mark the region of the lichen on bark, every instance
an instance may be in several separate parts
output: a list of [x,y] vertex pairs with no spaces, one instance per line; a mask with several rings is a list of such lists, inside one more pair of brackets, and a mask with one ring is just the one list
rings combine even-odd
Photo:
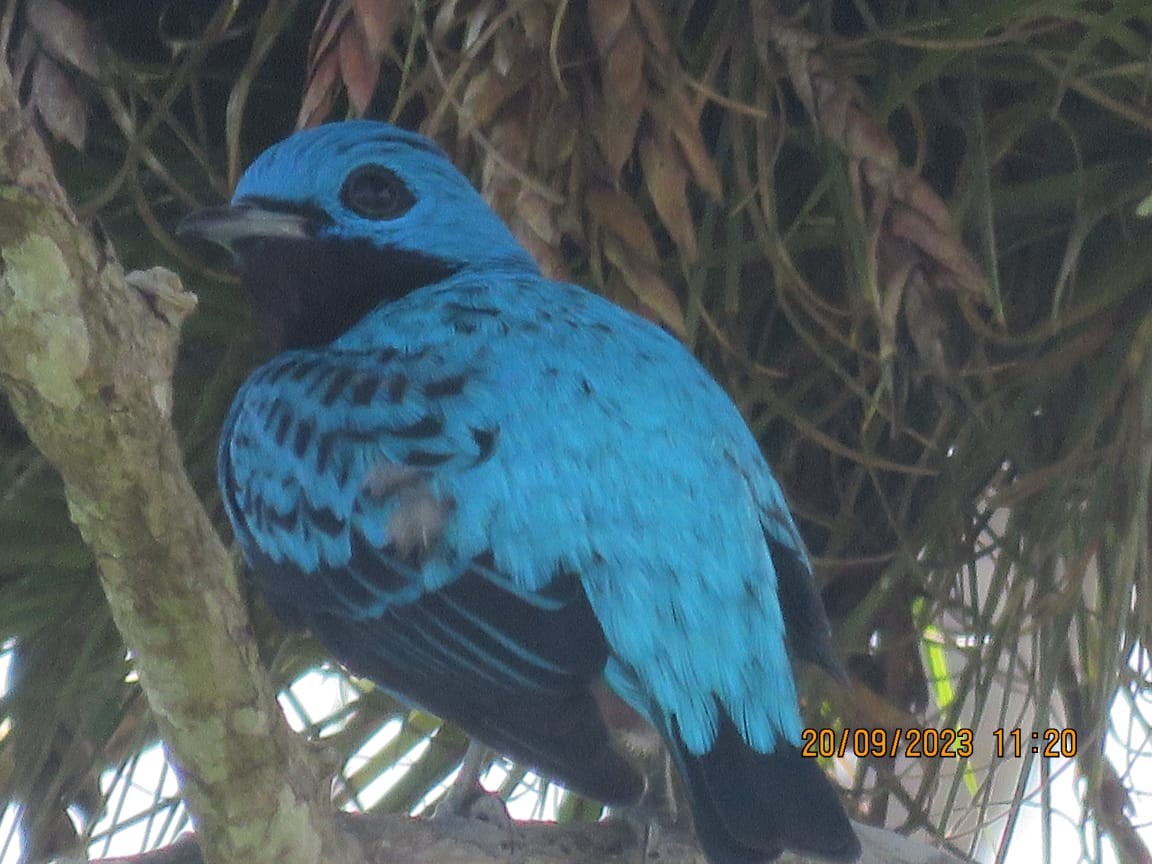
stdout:
[[24,367],[16,372],[25,376],[41,397],[64,409],[77,409],[82,399],[76,383],[88,367],[90,345],[66,262],[57,247],[45,237],[30,233],[19,243],[5,248],[7,301],[6,314],[12,316],[5,329],[24,331],[25,338],[21,341],[31,349],[21,357],[12,359]]

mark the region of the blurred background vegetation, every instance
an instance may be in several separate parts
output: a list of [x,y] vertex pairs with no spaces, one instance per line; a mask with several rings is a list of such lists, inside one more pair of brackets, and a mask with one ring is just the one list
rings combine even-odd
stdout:
[[[828,760],[856,817],[992,862],[1023,842],[1050,860],[1152,861],[1140,821],[1152,774],[1139,760],[1149,734],[1149,564],[1152,403],[1152,5],[1147,2],[814,0],[806,4],[713,0],[269,0],[137,2],[6,0],[0,39],[24,101],[52,140],[59,173],[82,216],[107,234],[126,267],[172,266],[199,296],[199,312],[186,322],[175,415],[193,481],[218,517],[213,457],[219,422],[238,383],[263,354],[243,294],[209,261],[198,260],[171,237],[174,223],[193,207],[222,201],[251,157],[298,126],[356,114],[391,119],[437,138],[551,273],[580,281],[682,335],[738,402],[779,476],[813,552],[852,688],[801,669],[806,719],[819,728],[973,729],[974,754],[967,760],[866,755]],[[0,802],[9,801],[0,859],[38,861],[133,828],[140,849],[161,843],[184,824],[171,782],[152,781],[144,807],[127,807],[124,786],[156,753],[154,728],[54,474],[0,404],[0,645],[10,673],[0,704]],[[254,613],[286,709],[298,727],[324,740],[345,766],[335,794],[341,807],[420,812],[464,756],[465,736],[331,669],[315,645],[281,631],[256,602]],[[600,810],[556,791],[496,757],[504,796],[528,796],[565,818],[594,818]],[[1075,745],[1050,758],[1030,751],[1048,728],[1075,730]],[[1075,773],[1072,812],[1052,798],[1053,777]],[[301,706],[301,679],[325,696],[323,711]]]

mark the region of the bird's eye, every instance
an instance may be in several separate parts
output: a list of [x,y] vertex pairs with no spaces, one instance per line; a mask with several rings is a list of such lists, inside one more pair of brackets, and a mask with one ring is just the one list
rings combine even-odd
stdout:
[[400,177],[388,168],[378,165],[364,165],[353,170],[344,181],[340,194],[340,200],[351,211],[366,218],[378,220],[394,219],[406,213],[415,203],[415,198]]

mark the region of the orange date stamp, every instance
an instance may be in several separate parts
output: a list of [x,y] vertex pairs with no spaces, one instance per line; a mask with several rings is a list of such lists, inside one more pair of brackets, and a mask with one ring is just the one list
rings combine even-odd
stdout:
[[[973,756],[975,735],[971,728],[963,727],[937,729],[924,727],[866,728],[805,728],[802,732],[801,755],[808,758],[842,758],[849,755],[859,758],[875,757],[936,758],[969,758]],[[1071,758],[1077,755],[1077,735],[1075,729],[1050,728],[1033,731],[1029,730],[997,728],[991,731],[992,751],[997,758],[1019,758],[1028,754],[1052,758]]]
[[939,758],[967,758],[973,755],[973,730],[964,727],[939,729],[915,727],[874,728],[870,729],[845,727],[839,730],[828,728],[805,728],[802,732],[801,756],[812,758],[841,758],[850,755],[860,758],[874,757]]

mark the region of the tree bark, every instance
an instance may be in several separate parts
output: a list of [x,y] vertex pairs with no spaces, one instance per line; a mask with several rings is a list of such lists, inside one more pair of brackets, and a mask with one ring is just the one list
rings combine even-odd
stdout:
[[[671,864],[709,864],[691,837],[676,831],[658,832],[649,845],[646,858],[641,860],[636,833],[622,821],[557,825],[553,823],[501,823],[462,818],[415,820],[402,815],[340,815],[341,823],[357,838],[365,851],[364,864],[635,864],[643,860]],[[855,825],[864,850],[858,864],[963,864],[963,860],[944,850],[877,828]],[[141,856],[103,859],[92,864],[203,864],[194,836],[186,835],[175,844]],[[784,853],[776,864],[819,864],[818,860]],[[81,862],[60,862],[64,864],[85,864]]]
[[0,62],[0,384],[33,442],[63,476],[71,515],[94,553],[114,619],[133,655],[143,687],[180,775],[183,794],[194,816],[207,862],[313,863],[354,861],[355,843],[336,825],[325,780],[312,766],[305,743],[287,727],[258,656],[232,563],[185,475],[180,445],[169,421],[172,374],[182,314],[195,300],[161,274],[142,275],[131,288],[113,252],[80,225],[56,179],[46,149],[18,104],[7,65]]

